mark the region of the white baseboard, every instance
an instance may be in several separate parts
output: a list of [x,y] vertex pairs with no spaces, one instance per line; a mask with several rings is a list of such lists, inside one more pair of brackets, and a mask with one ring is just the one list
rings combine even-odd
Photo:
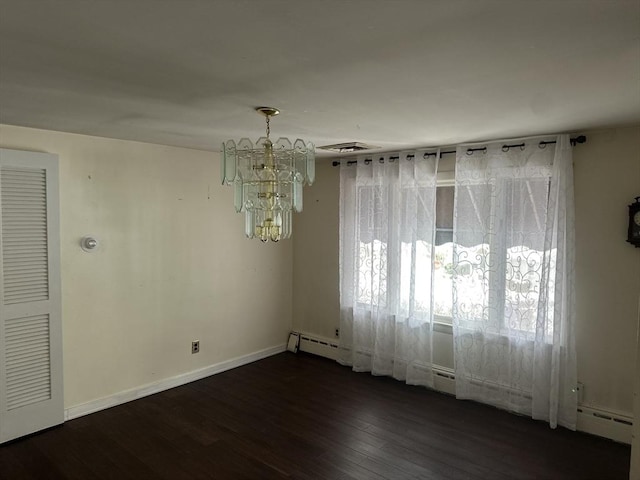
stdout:
[[195,381],[222,372],[260,360],[286,351],[286,344],[282,344],[228,360],[196,370],[148,384],[85,403],[65,408],[65,420],[69,420],[89,414],[134,400]]
[[632,439],[633,417],[617,412],[608,411],[600,408],[583,405],[578,405],[577,430],[587,433],[607,438],[622,443],[631,444]]
[[[596,406],[578,405],[577,430],[623,443],[630,444],[632,439],[633,418],[623,413],[609,411]],[[337,341],[311,334],[300,332],[300,350],[306,352],[332,359],[337,361],[339,349]],[[434,365],[434,389],[441,392],[455,396],[455,374],[452,368]]]
[[[256,361],[286,351],[286,344],[282,344],[229,360],[200,369],[148,384],[85,403],[73,406],[65,409],[65,420],[69,420],[115,406],[182,385]],[[633,418],[622,413],[608,411],[598,407],[580,405],[578,411],[577,430],[627,444],[631,444]],[[300,350],[337,361],[338,353],[338,341],[304,333],[300,333]],[[445,367],[434,367],[434,385],[435,389],[444,393],[455,395],[455,378],[453,370]]]

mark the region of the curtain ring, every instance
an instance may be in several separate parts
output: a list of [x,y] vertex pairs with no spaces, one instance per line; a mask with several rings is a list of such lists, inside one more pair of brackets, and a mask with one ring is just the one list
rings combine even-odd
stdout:
[[379,163],[384,163],[384,158],[382,157],[379,158]]
[[545,143],[547,142],[540,141],[538,147],[541,149],[545,149],[547,144]]
[[504,152],[508,152],[510,149],[509,145],[506,145],[506,144],[502,146],[502,151]]
[[519,146],[521,151],[524,151],[526,147],[526,145],[527,144],[523,143]]
[[476,151],[482,151],[484,155],[485,154],[487,153],[487,147],[484,147],[480,148],[471,148],[467,149],[467,155],[474,155],[472,154]]

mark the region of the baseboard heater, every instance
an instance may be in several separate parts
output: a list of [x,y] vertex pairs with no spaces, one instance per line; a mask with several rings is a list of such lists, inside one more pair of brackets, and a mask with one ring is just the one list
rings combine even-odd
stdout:
[[585,405],[578,405],[578,412],[577,430],[611,439],[622,443],[631,444],[632,439],[633,421],[632,417],[616,412],[607,411],[602,409]]
[[338,355],[339,347],[338,342],[327,339],[302,333],[298,333],[300,339],[299,344],[299,350],[305,352],[335,360],[338,360]]
[[[631,444],[632,436],[633,417],[621,413],[608,411],[596,407],[579,404],[578,411],[577,430],[587,433],[607,438],[622,443]],[[298,332],[300,340],[298,350],[338,361],[339,345],[337,341],[310,334]],[[434,365],[434,386],[437,391],[455,396],[455,374],[453,370],[447,367]]]

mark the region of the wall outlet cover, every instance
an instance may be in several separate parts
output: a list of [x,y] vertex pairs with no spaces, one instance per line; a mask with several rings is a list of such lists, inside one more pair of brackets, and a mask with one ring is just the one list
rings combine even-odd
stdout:
[[298,333],[294,332],[290,333],[289,338],[287,345],[287,350],[294,353],[297,353],[299,346],[299,341],[300,339]]

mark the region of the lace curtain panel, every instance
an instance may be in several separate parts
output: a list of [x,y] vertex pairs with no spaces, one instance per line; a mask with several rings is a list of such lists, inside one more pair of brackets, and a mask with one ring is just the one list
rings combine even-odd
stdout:
[[432,303],[433,253],[435,233],[436,174],[439,154],[422,159],[424,152],[417,151],[414,159],[405,153],[396,158],[386,156],[383,161],[358,159],[357,165],[341,164],[340,183],[340,363],[352,366],[355,371],[370,371],[376,375],[387,375],[411,384],[433,386],[432,367]]
[[456,392],[457,398],[472,399],[524,414],[575,430],[577,413],[576,386],[576,357],[574,341],[574,219],[572,158],[569,136],[557,136],[557,143],[541,150],[535,142],[503,151],[503,143],[486,145],[486,150],[467,155],[467,146],[457,148],[455,182],[453,298],[453,322]]

